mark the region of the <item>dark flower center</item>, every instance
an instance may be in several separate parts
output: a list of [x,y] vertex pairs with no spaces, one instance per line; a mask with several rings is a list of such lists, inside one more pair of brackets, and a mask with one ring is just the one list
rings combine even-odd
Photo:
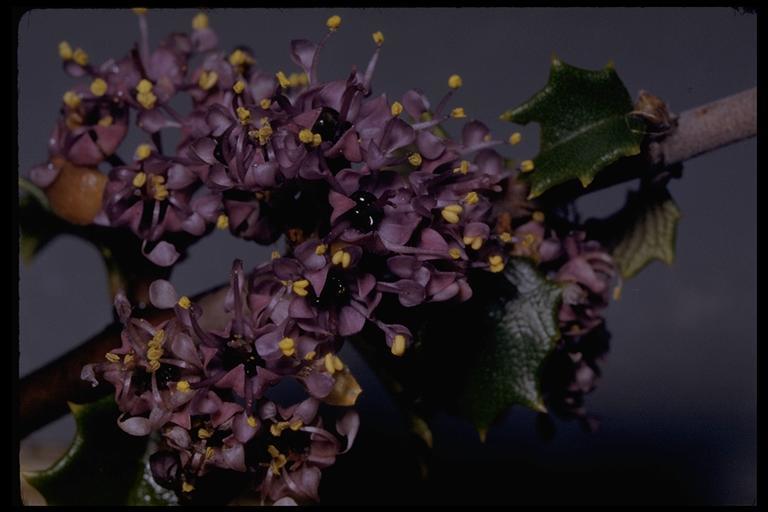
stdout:
[[265,362],[256,352],[246,352],[233,347],[227,346],[222,353],[222,365],[224,369],[228,371],[234,368],[240,364],[243,364],[246,375],[249,377],[256,375],[257,367],[265,367]]
[[348,302],[349,291],[343,278],[340,276],[338,271],[334,268],[329,273],[322,291],[319,297],[314,297],[311,301],[315,306],[324,309],[342,304]]
[[342,135],[353,125],[347,121],[339,122],[339,113],[335,110],[324,106],[311,131],[320,135],[323,141],[328,141],[332,143],[337,142]]
[[368,192],[362,191],[357,191],[349,197],[356,202],[356,206],[349,210],[346,215],[353,228],[361,232],[366,233],[370,232],[376,228],[383,218],[384,214],[382,209],[378,206],[376,196]]

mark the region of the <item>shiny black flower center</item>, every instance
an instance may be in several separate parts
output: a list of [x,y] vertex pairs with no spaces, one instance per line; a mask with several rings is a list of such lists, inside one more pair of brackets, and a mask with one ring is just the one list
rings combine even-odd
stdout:
[[255,352],[247,352],[233,347],[227,346],[222,352],[221,358],[223,368],[228,371],[234,368],[240,364],[243,364],[245,372],[248,377],[255,376],[258,367],[265,367],[265,361]]
[[335,110],[324,106],[321,112],[311,130],[314,133],[320,134],[322,140],[331,142],[332,144],[338,141],[341,136],[351,127],[351,123],[339,120],[339,113]]
[[345,214],[351,225],[355,229],[361,232],[366,233],[370,232],[376,228],[383,218],[384,214],[382,208],[378,206],[376,196],[368,192],[362,191],[357,191],[349,197],[355,201],[356,205]]
[[322,291],[319,297],[314,297],[310,300],[314,306],[324,309],[334,306],[338,306],[347,302],[349,298],[349,291],[345,281],[339,274],[336,269],[332,269],[329,273]]

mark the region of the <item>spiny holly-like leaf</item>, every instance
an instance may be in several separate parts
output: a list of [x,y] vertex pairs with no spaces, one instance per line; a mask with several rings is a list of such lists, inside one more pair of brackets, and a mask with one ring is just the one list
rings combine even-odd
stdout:
[[504,275],[517,292],[509,299],[493,306],[489,311],[489,320],[493,328],[483,340],[474,340],[482,344],[473,360],[467,364],[467,384],[460,402],[465,411],[483,436],[487,427],[512,405],[523,405],[539,411],[545,411],[540,391],[539,374],[542,363],[553,348],[560,336],[557,319],[557,311],[561,295],[561,288],[539,274],[529,261],[515,258],[510,261]]
[[523,177],[531,186],[530,198],[538,196],[553,186],[578,178],[585,188],[602,169],[622,157],[639,154],[645,124],[637,118],[629,115],[633,108],[630,96],[611,64],[598,71],[580,69],[566,64],[555,58],[552,62],[548,84],[523,104],[503,114],[502,119],[524,125],[535,121],[541,125],[540,151],[534,159],[534,169]]
[[133,504],[168,504],[172,494],[162,492],[152,481],[147,469],[146,456],[148,438],[132,436],[122,431],[117,425],[118,410],[112,395],[95,402],[83,405],[70,404],[70,408],[75,419],[77,430],[72,444],[66,453],[48,469],[25,474],[26,481],[38,490],[50,505],[110,505]]
[[627,279],[635,275],[655,258],[669,265],[674,261],[677,222],[682,214],[666,188],[655,187],[629,193],[624,207],[610,218],[600,221],[591,221],[587,224],[588,230],[610,248],[613,257],[623,277]]

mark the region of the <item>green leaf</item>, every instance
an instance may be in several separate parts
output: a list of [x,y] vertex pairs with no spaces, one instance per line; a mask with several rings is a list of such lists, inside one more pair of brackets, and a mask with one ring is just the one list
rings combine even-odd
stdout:
[[98,401],[83,405],[70,404],[70,408],[75,419],[77,430],[72,444],[66,453],[48,469],[24,474],[25,479],[43,495],[49,505],[111,505],[134,504],[170,504],[173,493],[166,492],[154,483],[149,473],[147,452],[148,438],[132,436],[122,431],[117,425],[118,409],[111,395]]
[[19,198],[20,254],[24,262],[28,263],[54,238],[65,229],[61,220],[50,211],[49,205],[44,193],[37,187],[27,180],[19,177],[19,189],[28,192]]
[[560,336],[557,315],[561,294],[561,287],[541,276],[528,260],[513,258],[508,264],[503,275],[517,292],[510,299],[497,302],[487,311],[491,327],[485,339],[473,340],[481,345],[474,358],[467,365],[467,384],[460,400],[461,407],[482,434],[506,410],[513,405],[523,405],[538,411],[546,411],[540,391],[539,374],[542,363],[554,347]]
[[525,125],[531,122],[538,122],[541,126],[541,140],[539,153],[534,159],[534,170],[521,176],[531,185],[530,198],[537,197],[553,186],[578,178],[586,188],[601,170],[622,157],[640,154],[640,144],[644,135],[644,123],[639,119],[628,114],[634,109],[629,94],[611,64],[598,71],[582,69],[568,65],[555,58],[552,62],[548,84],[523,104],[501,115],[501,119]]

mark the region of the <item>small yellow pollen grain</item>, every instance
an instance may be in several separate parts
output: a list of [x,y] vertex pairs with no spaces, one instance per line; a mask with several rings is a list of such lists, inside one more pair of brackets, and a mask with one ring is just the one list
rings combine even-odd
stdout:
[[138,93],[136,99],[144,108],[148,110],[153,108],[156,104],[157,98],[151,91],[146,93]]
[[296,351],[295,347],[295,343],[293,339],[289,337],[285,337],[279,341],[278,344],[279,347],[284,356],[289,357],[293,355]]
[[267,448],[268,453],[274,458],[274,457],[278,457],[280,453],[278,449],[273,445],[269,444]]
[[294,422],[290,423],[289,427],[293,432],[297,431],[302,428],[304,424],[301,420],[295,420]]
[[153,175],[151,178],[152,183],[156,185],[165,183],[165,177],[161,175]]
[[413,166],[415,167],[419,167],[421,165],[423,160],[421,155],[418,153],[412,153],[408,158],[409,163]]
[[328,246],[325,244],[319,244],[315,249],[315,254],[318,255],[323,255],[327,252]]
[[457,119],[466,118],[466,114],[463,108],[462,107],[458,107],[451,110],[451,117]]
[[146,79],[142,79],[137,85],[135,90],[139,93],[145,93],[152,92],[153,88],[153,83]]
[[198,82],[198,86],[202,89],[207,91],[214,87],[218,80],[218,73],[215,71],[203,71],[200,76]]
[[374,41],[377,46],[381,46],[383,44],[384,40],[384,36],[382,32],[381,31],[377,31],[372,34],[373,41]]
[[246,52],[240,49],[237,49],[231,53],[228,59],[231,65],[237,67],[242,66],[248,64],[252,64],[254,61],[252,57]]
[[506,243],[511,241],[512,239],[512,235],[508,232],[503,232],[499,234],[499,238],[501,241]]
[[78,65],[83,66],[87,65],[89,59],[88,55],[85,51],[78,47],[73,53],[72,58]]
[[190,492],[194,491],[195,487],[191,484],[187,482],[183,482],[182,487],[182,491],[186,493],[190,493]]
[[340,358],[334,354],[333,359],[333,365],[335,370],[340,371],[344,369],[344,364]]
[[104,80],[100,78],[96,78],[90,85],[90,90],[94,96],[98,97],[102,96],[107,92],[108,86]]
[[298,135],[301,142],[307,144],[307,143],[311,143],[313,139],[313,133],[308,129],[302,129],[299,133]]
[[242,80],[238,80],[233,86],[233,90],[236,94],[240,94],[244,91],[245,87],[245,83]]
[[334,363],[333,355],[329,353],[325,355],[324,360],[324,365],[326,370],[329,374],[333,375],[336,371]]
[[460,88],[463,84],[462,78],[457,74],[455,74],[450,76],[448,80],[448,84],[449,88],[454,89],[454,90]]
[[229,228],[229,220],[228,216],[224,214],[220,214],[217,218],[216,225],[217,228],[221,230],[225,230]]
[[110,362],[112,363],[116,363],[120,361],[120,356],[116,354],[109,352],[105,354],[106,359]]
[[393,117],[397,117],[401,114],[403,110],[403,106],[400,102],[396,101],[391,105],[391,114]]
[[198,437],[201,439],[207,439],[211,437],[212,437],[213,433],[210,431],[204,428],[200,428],[197,433]]
[[157,330],[148,344],[148,345],[153,346],[163,346],[165,339],[165,331],[162,329]]
[[99,120],[97,124],[100,126],[104,127],[108,127],[112,125],[114,121],[114,120],[111,115],[107,115]]
[[153,196],[155,200],[160,201],[166,200],[169,195],[169,192],[165,186],[161,184],[155,184],[155,191]]
[[456,204],[452,204],[445,207],[441,210],[441,214],[444,220],[452,224],[457,224],[460,220],[459,214],[464,210],[460,205]]
[[135,154],[136,160],[143,160],[150,156],[152,152],[152,147],[148,144],[140,144],[136,149]]
[[466,160],[462,160],[459,167],[454,169],[453,170],[454,173],[460,173],[465,175],[469,172],[470,162]]
[[68,107],[73,109],[77,107],[81,104],[81,100],[80,96],[76,93],[72,91],[67,91],[63,96],[63,101]]
[[522,172],[526,173],[534,170],[534,162],[531,160],[526,160],[522,162],[521,161],[520,167]]
[[394,338],[391,347],[391,353],[396,356],[402,356],[405,350],[406,344],[406,338],[401,334],[397,334]]
[[204,13],[200,12],[193,17],[192,21],[192,25],[193,29],[198,30],[202,30],[208,28],[209,22],[208,16]]
[[269,98],[265,98],[261,100],[259,104],[262,109],[266,110],[270,108],[272,103],[270,99]]
[[455,247],[448,250],[449,254],[452,259],[459,259],[461,256],[461,251],[457,248]]
[[462,239],[465,245],[470,247],[475,250],[479,250],[482,246],[485,240],[480,236],[466,236]]
[[212,459],[214,457],[215,453],[215,451],[213,447],[207,446],[209,447],[206,447],[205,455],[205,459],[208,460]]
[[141,188],[146,182],[146,174],[143,172],[138,172],[134,177],[132,181],[133,186],[137,188]]
[[532,215],[532,219],[537,222],[539,223],[543,223],[545,219],[545,216],[543,212],[539,211],[535,211]]
[[272,251],[271,254],[271,259],[273,260],[278,259],[281,257],[279,252],[277,251]]
[[526,248],[530,247],[534,244],[536,240],[536,236],[534,234],[530,233],[525,233],[527,234],[524,234],[521,241],[521,245]]
[[176,383],[176,387],[177,391],[184,392],[189,392],[191,388],[189,382],[185,380],[181,380]]
[[282,88],[287,88],[290,86],[290,82],[283,71],[278,71],[280,72],[276,73],[276,79],[277,77],[279,83]]
[[320,134],[318,133],[314,133],[313,135],[312,146],[315,147],[319,146],[322,142],[322,138]]
[[135,7],[137,8],[132,8],[132,10],[135,14],[139,15],[143,15],[147,14],[148,10],[147,8],[143,7]]
[[133,354],[129,354],[126,354],[123,359],[123,364],[127,365],[133,362],[134,361],[134,357]]
[[309,292],[307,289],[309,286],[309,281],[305,279],[294,282],[292,285],[292,291],[297,295],[302,297],[307,296]]
[[61,59],[65,60],[69,60],[73,58],[73,51],[71,45],[66,41],[61,41],[58,46],[59,55]]
[[191,306],[191,300],[186,296],[181,296],[178,301],[178,305],[183,309],[189,309]]
[[160,367],[161,366],[159,361],[157,360],[152,360],[148,362],[148,364],[149,370],[152,372],[156,372]]
[[515,145],[521,142],[522,136],[520,132],[516,132],[509,136],[508,141],[510,145]]
[[464,201],[468,204],[472,205],[477,203],[479,200],[479,196],[476,191],[471,191],[465,196]]
[[316,352],[314,351],[310,351],[304,356],[304,360],[310,361],[314,359],[316,356]]
[[329,30],[334,31],[336,31],[340,26],[342,21],[341,17],[337,15],[333,15],[327,19],[326,24]]
[[250,427],[255,428],[257,427],[258,423],[254,416],[248,416],[246,422],[247,420],[247,423]]
[[236,109],[236,112],[240,123],[244,125],[250,123],[251,113],[247,108],[241,106]]
[[150,361],[154,361],[158,360],[163,356],[164,352],[162,348],[156,347],[152,347],[148,349],[147,353],[147,357]]
[[619,301],[621,297],[622,287],[621,285],[617,285],[613,290],[612,294],[613,298],[615,301]]
[[493,255],[488,258],[489,266],[491,272],[496,273],[500,272],[504,269],[504,265],[503,258],[499,255]]

